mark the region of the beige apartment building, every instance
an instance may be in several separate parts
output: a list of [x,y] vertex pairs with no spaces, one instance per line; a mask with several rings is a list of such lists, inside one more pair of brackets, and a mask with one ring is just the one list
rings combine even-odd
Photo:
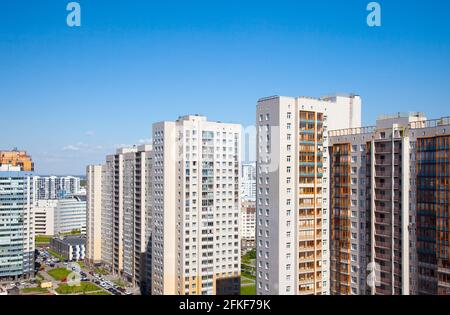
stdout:
[[361,98],[355,95],[337,95],[318,99],[307,97],[285,97],[277,96],[260,99],[257,105],[257,223],[256,229],[257,253],[257,295],[315,295],[329,294],[329,202],[328,197],[329,171],[327,167],[328,159],[328,130],[356,127],[361,127]]
[[89,263],[94,264],[100,264],[102,259],[101,253],[102,251],[102,237],[101,233],[102,223],[102,177],[104,170],[104,166],[100,165],[89,165],[86,170],[87,184],[87,212],[86,233],[87,237],[86,242],[86,257]]
[[162,121],[153,125],[153,143],[152,196],[151,200],[153,210],[152,217],[152,293],[156,295],[205,295],[240,294],[240,239],[239,232],[241,152],[241,125],[209,121],[203,116],[193,115],[181,117],[176,121]]
[[146,283],[146,258],[149,237],[147,225],[150,214],[150,181],[152,161],[152,145],[142,145],[138,147],[117,149],[116,154],[107,156],[102,178],[101,207],[101,253],[102,263],[114,273],[122,276],[128,281],[139,287],[144,287]]

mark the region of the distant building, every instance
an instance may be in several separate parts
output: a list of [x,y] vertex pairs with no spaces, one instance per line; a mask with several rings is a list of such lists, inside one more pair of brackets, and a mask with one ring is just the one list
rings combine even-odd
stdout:
[[81,179],[79,177],[69,176],[60,177],[58,176],[51,176],[47,177],[35,176],[34,179],[34,184],[36,199],[39,200],[48,200],[63,199],[70,195],[79,193],[81,191],[80,184]]
[[252,201],[256,201],[256,162],[252,162],[254,163],[246,163],[242,164],[242,178],[241,185],[242,189],[241,194],[241,198],[244,200]]
[[76,196],[71,198],[59,200],[55,209],[55,216],[54,220],[55,224],[55,234],[69,233],[76,230],[81,232],[81,234],[86,234],[86,203],[85,196],[81,197]]
[[[23,170],[33,169],[31,159],[27,156],[23,156],[24,161],[19,157],[9,155],[2,152],[2,164],[0,167],[0,279],[12,279],[27,278],[33,276],[34,266],[34,227],[32,211],[33,201],[32,172]],[[14,165],[4,164],[6,163],[11,163]]]
[[69,236],[52,238],[50,245],[51,249],[64,258],[69,261],[80,261],[85,259],[85,255],[86,251],[85,247],[86,243],[86,236],[70,235]]
[[34,164],[32,160],[31,156],[28,155],[26,151],[19,151],[15,149],[15,150],[10,151],[6,151],[0,150],[0,167],[3,165],[16,166],[20,167],[20,171],[33,172],[34,170]]
[[35,235],[54,235],[70,233],[76,230],[82,234],[86,234],[86,200],[85,196],[79,195],[74,195],[65,199],[57,200],[39,200],[35,203],[33,212],[35,217],[34,223]]
[[254,202],[244,201],[241,206],[241,244],[242,252],[246,252],[256,248],[256,203]]

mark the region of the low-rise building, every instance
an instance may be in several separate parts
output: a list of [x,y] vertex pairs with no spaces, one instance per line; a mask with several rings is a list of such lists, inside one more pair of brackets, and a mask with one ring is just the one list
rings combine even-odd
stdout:
[[85,259],[85,254],[86,236],[70,235],[71,236],[60,237],[56,237],[51,240],[51,249],[61,256],[70,261],[79,261]]

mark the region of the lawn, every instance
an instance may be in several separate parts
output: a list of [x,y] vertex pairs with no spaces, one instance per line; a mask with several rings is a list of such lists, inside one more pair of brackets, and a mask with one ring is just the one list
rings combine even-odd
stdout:
[[84,269],[86,266],[84,262],[82,261],[78,261],[76,263],[81,267],[79,268]]
[[247,286],[241,286],[241,295],[246,296],[252,296],[256,295],[256,283],[255,285]]
[[50,244],[50,243],[52,236],[38,235],[36,235],[35,238],[35,243],[39,245],[45,245]]
[[255,277],[256,269],[257,268],[252,268],[245,265],[242,265],[241,268],[242,268],[241,273],[242,276],[249,279],[254,280],[256,280],[256,275]]
[[110,296],[113,295],[108,292],[104,291],[98,291],[96,292],[89,293],[86,295],[97,295],[106,296]]
[[242,257],[242,263],[245,264],[250,265],[254,265],[254,263],[256,259],[256,250],[251,250],[253,251],[250,251]]
[[59,269],[55,269],[48,271],[48,274],[56,280],[59,281],[61,281],[67,278],[67,276],[72,272],[64,268],[57,268]]
[[120,279],[116,280],[112,282],[117,285],[117,286],[121,288],[125,288],[126,285],[124,281]]
[[70,294],[75,294],[82,293],[86,294],[90,292],[101,291],[102,289],[94,284],[89,282],[81,282],[80,286],[70,286],[67,284],[62,284],[56,289],[56,293],[65,295]]
[[243,278],[241,278],[241,284],[253,284],[256,282],[254,281],[249,279]]
[[57,258],[62,261],[64,261],[66,258],[60,255],[54,251],[50,249],[48,251],[50,255],[51,255]]
[[102,268],[95,268],[94,271],[94,273],[101,275],[108,275],[109,273],[108,271]]
[[25,288],[21,290],[21,293],[26,294],[36,293],[40,294],[44,294],[48,293],[48,289],[37,287],[33,288]]
[[38,281],[43,281],[44,279],[44,277],[39,273],[37,273],[36,276],[35,276]]

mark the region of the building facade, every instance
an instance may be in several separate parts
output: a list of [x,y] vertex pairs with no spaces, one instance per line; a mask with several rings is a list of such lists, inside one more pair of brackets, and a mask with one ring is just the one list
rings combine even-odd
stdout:
[[331,272],[332,294],[373,294],[378,295],[443,294],[449,286],[448,269],[448,222],[449,206],[447,202],[448,192],[445,185],[448,180],[447,168],[448,162],[446,140],[450,131],[448,119],[428,121],[422,113],[381,116],[374,127],[330,131],[330,153],[332,181],[330,188],[332,201],[331,210]]
[[52,238],[50,244],[51,249],[64,258],[69,261],[83,261],[86,257],[86,236],[68,235],[70,236]]
[[148,225],[150,215],[150,192],[151,188],[150,181],[152,161],[152,145],[143,145],[138,147],[118,149],[115,155],[108,156],[103,170],[102,183],[101,238],[101,251],[102,263],[109,267],[113,273],[121,275],[135,285],[148,291],[148,282],[147,261],[149,232]]
[[338,95],[317,99],[305,97],[271,97],[260,99],[257,105],[257,183],[257,295],[284,295],[329,294],[329,238],[328,187],[329,173],[327,168],[328,158],[327,148],[328,140],[327,130],[354,127],[359,127],[361,123],[361,100],[359,96],[353,95],[346,96]]
[[240,228],[241,234],[241,247],[243,253],[247,252],[256,248],[256,206],[255,202],[249,201],[243,201],[241,207],[241,216],[240,220],[241,224]]
[[37,200],[50,200],[63,199],[70,195],[76,194],[81,191],[80,184],[81,179],[79,177],[67,176],[61,177],[55,176],[43,177],[39,176],[35,176],[34,181],[35,194]]
[[43,235],[50,236],[55,235],[55,224],[54,220],[55,214],[55,209],[57,206],[58,200],[36,200],[33,208],[34,216],[34,223],[35,235]]
[[240,294],[240,244],[239,227],[241,166],[240,159],[241,125],[207,121],[205,116],[182,116],[176,122],[166,121],[153,124],[153,143],[154,155],[152,174],[152,277],[152,293],[156,295],[207,295]]
[[252,201],[256,201],[256,163],[254,162],[252,163],[246,163],[242,164],[242,189],[241,198],[244,200]]
[[13,149],[15,150],[9,151],[0,150],[0,166],[6,165],[11,166],[15,166],[19,167],[21,171],[29,172],[33,172],[34,170],[34,164],[32,160],[31,156],[28,155],[26,151],[18,151],[17,149]]
[[65,199],[58,200],[54,212],[54,234],[65,234],[74,232],[78,232],[82,234],[86,234],[86,201],[85,196],[81,198],[79,197],[73,197]]
[[92,264],[101,264],[102,240],[101,230],[102,226],[102,178],[104,170],[104,166],[100,165],[89,165],[86,170],[87,183],[86,208],[87,206],[86,217],[86,256],[88,261]]
[[[12,164],[16,166],[6,164],[4,159],[0,168],[0,214],[1,218],[0,223],[0,279],[13,279],[28,278],[33,276],[34,268],[34,226],[32,210],[34,200],[33,191],[32,173],[23,169],[32,169],[29,160],[24,161],[14,160]],[[7,162],[11,161],[10,157],[7,157]]]

